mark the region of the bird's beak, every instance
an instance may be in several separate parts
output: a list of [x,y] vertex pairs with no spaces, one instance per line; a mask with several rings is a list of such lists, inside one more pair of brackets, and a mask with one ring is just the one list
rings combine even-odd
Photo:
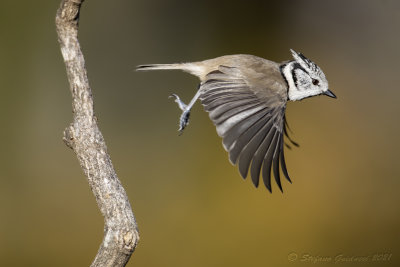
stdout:
[[331,91],[328,89],[328,90],[323,93],[323,94],[332,98],[337,98],[335,94]]

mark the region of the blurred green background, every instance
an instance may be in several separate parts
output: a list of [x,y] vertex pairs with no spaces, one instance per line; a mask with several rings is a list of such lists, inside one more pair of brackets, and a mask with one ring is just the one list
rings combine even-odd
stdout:
[[[131,201],[141,233],[141,241],[127,266],[307,266],[311,265],[328,266],[400,266],[400,221],[399,120],[400,2],[395,0],[357,1],[192,1],[176,0],[152,1],[86,0],[81,11],[80,38],[95,99],[95,110],[115,167]],[[74,153],[62,143],[62,132],[71,121],[71,104],[65,70],[55,33],[54,18],[60,1],[3,1],[0,10],[1,39],[0,44],[1,129],[0,226],[0,266],[88,266],[96,253],[103,235],[103,220]],[[177,134],[179,111],[175,103],[166,97],[175,92],[187,102],[197,90],[197,78],[176,71],[139,73],[133,71],[137,64],[195,61],[233,53],[247,53],[278,61],[290,59],[289,47],[300,51],[317,63],[327,75],[331,89],[339,98],[335,100],[322,96],[288,104],[287,116],[295,139],[302,147],[285,152],[293,184],[283,181],[284,194],[274,185],[272,195],[263,187],[255,189],[249,180],[242,180],[236,168],[231,165],[211,122],[199,103],[193,109],[191,123],[182,136]],[[373,255],[391,254],[388,261],[372,262]],[[350,260],[360,256],[370,257],[367,263],[358,263]],[[337,255],[343,255],[348,261],[334,263]],[[318,257],[331,258],[331,262],[314,262]]]

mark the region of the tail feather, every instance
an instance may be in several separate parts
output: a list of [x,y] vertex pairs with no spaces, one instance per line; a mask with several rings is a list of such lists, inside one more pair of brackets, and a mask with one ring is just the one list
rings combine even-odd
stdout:
[[206,70],[201,64],[194,62],[196,63],[187,63],[167,64],[155,64],[141,65],[137,66],[136,70],[138,71],[157,70],[181,70],[189,73],[199,77],[201,79],[203,79],[206,74]]
[[185,64],[181,64],[177,63],[179,64],[155,64],[141,65],[137,66],[136,70],[140,71],[155,70],[167,70],[180,69],[184,70],[185,68]]

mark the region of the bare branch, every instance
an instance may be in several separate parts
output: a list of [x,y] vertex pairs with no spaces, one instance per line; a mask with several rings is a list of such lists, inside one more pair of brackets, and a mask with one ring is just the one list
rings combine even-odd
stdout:
[[80,8],[83,0],[62,0],[56,16],[56,26],[61,50],[65,63],[72,96],[73,121],[64,132],[64,142],[75,152],[97,202],[99,208],[105,219],[104,238],[96,256],[91,266],[125,266],[138,243],[139,237],[137,226],[127,195],[118,178],[113,166],[103,137],[97,125],[97,120],[94,114],[92,94],[88,79],[83,55],[81,51],[78,39],[78,25]]

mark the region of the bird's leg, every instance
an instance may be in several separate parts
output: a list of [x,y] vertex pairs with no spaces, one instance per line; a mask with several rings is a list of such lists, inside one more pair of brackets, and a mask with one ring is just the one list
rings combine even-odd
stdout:
[[170,98],[174,97],[176,102],[181,110],[183,111],[180,117],[179,124],[179,129],[180,135],[189,122],[190,113],[190,109],[187,109],[188,107],[179,97],[178,95],[174,94],[168,97]]
[[189,123],[190,112],[192,107],[200,95],[199,90],[194,97],[192,99],[188,105],[187,105],[180,99],[178,95],[174,94],[171,95],[170,98],[174,97],[176,102],[181,110],[183,111],[180,117],[179,124],[179,131],[181,135],[182,133],[185,128]]

